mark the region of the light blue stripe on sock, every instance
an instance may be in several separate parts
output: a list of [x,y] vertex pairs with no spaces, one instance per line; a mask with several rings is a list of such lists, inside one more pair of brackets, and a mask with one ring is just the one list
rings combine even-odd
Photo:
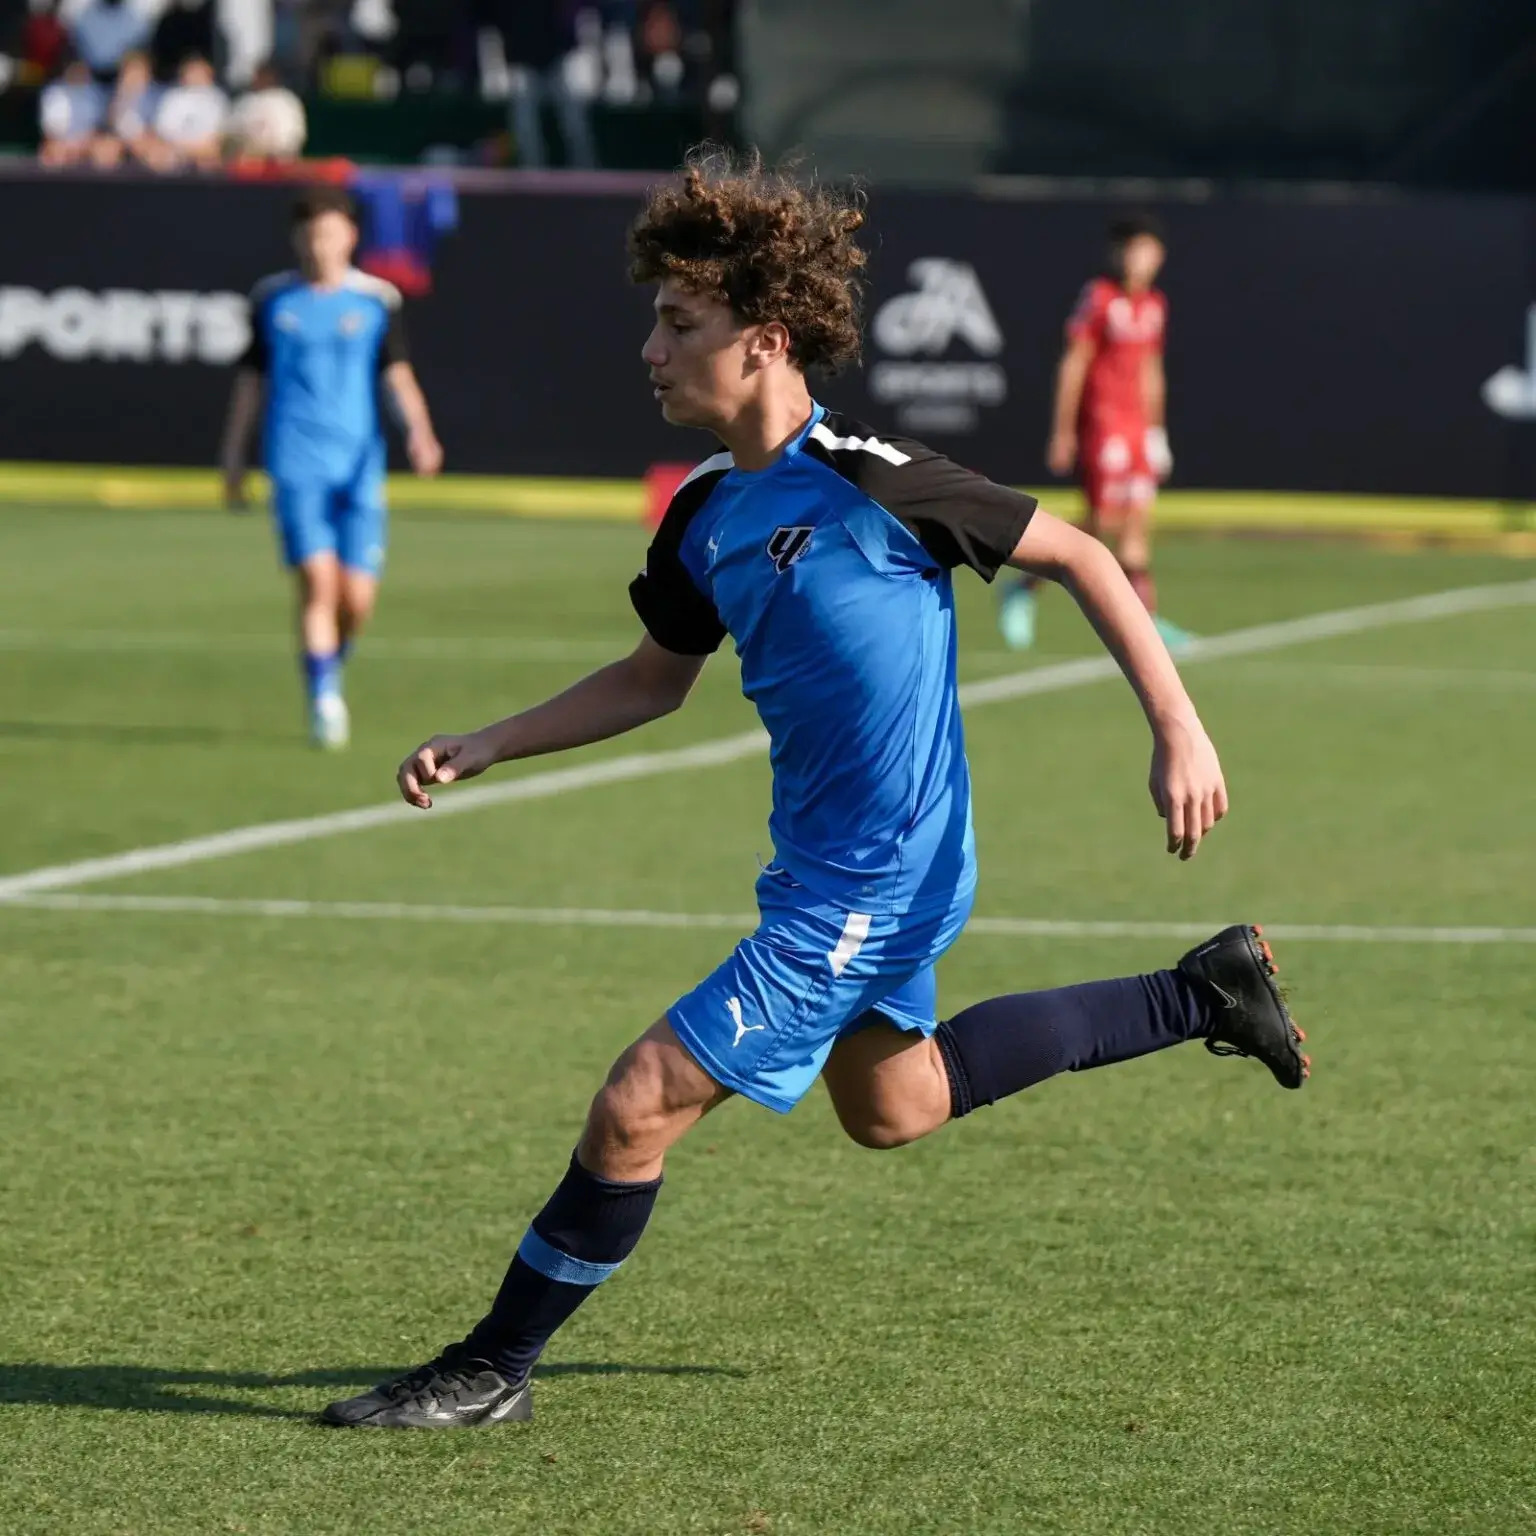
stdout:
[[520,1243],[517,1255],[531,1267],[551,1280],[590,1287],[595,1286],[608,1278],[620,1267],[619,1263],[596,1263],[579,1260],[555,1248],[530,1227]]

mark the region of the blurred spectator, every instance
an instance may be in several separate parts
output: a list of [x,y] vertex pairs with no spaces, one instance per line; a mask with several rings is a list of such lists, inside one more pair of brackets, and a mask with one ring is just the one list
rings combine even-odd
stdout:
[[272,59],[286,84],[301,89],[316,80],[322,59],[335,49],[339,40],[346,34],[350,0],[274,0]]
[[7,31],[5,42],[14,47],[22,78],[30,82],[40,82],[54,78],[62,69],[68,47],[68,31],[58,16],[59,0],[47,0],[35,9],[27,5],[26,0],[20,0],[21,14]]
[[155,83],[148,55],[140,50],[125,55],[120,66],[117,84],[105,112],[104,129],[93,148],[93,160],[104,167],[119,164],[125,154],[155,170],[169,169],[170,152],[152,130],[161,92]]
[[176,81],[183,62],[194,54],[210,61],[215,57],[216,40],[212,0],[170,0],[155,27],[150,47],[157,75],[163,81]]
[[407,89],[415,91],[458,85],[470,25],[468,0],[394,0],[396,28],[385,55]]
[[23,0],[0,0],[0,92],[6,91],[17,72],[17,59],[21,29],[26,17],[26,8]]
[[70,58],[61,77],[42,91],[39,106],[42,142],[39,156],[45,165],[57,167],[83,163],[90,157],[94,141],[105,117],[107,99],[105,91],[95,80],[89,64],[82,59]]
[[674,100],[681,91],[686,71],[683,53],[684,45],[683,26],[676,10],[669,0],[649,0],[641,16],[638,39],[638,50],[645,70],[658,96],[664,100]]
[[113,78],[124,55],[143,46],[150,31],[150,20],[125,0],[93,0],[75,18],[70,29],[72,43],[76,52],[88,65],[99,80],[109,81]]
[[298,159],[307,137],[306,113],[302,102],[294,92],[285,87],[275,66],[268,63],[259,66],[253,78],[251,89],[236,102],[229,117],[228,132],[232,153],[246,158],[284,161]]
[[559,121],[568,164],[583,168],[596,167],[597,157],[590,119],[590,103],[601,82],[582,75],[580,49],[572,50],[573,37],[556,0],[481,0],[481,84],[487,95],[506,93],[510,101],[511,126],[516,138],[519,163],[532,168],[547,168],[551,162],[542,117],[546,102],[553,107]]
[[220,163],[223,134],[229,112],[228,100],[217,84],[212,65],[205,57],[194,55],[184,61],[179,72],[177,84],[166,90],[155,117],[154,126],[157,135],[173,152],[177,162],[205,169],[216,167]]

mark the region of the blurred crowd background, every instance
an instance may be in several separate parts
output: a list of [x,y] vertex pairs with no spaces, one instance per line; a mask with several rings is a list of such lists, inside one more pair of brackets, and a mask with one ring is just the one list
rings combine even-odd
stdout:
[[733,0],[0,0],[0,141],[31,138],[46,165],[136,166],[160,173],[213,168],[229,161],[288,162],[308,153],[341,154],[364,160],[593,168],[653,156],[651,138],[729,137],[740,95],[734,64]]
[[236,158],[340,157],[363,163],[662,169],[700,138],[751,140],[773,156],[801,150],[822,170],[909,184],[950,184],[979,174],[1313,181],[1515,189],[1536,185],[1536,8],[1496,0],[1021,0],[0,0],[0,152],[42,153],[50,164],[138,165],[165,172]]

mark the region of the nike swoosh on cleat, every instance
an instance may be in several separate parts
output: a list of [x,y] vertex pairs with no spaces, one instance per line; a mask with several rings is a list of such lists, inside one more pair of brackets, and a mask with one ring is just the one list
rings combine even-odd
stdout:
[[520,1394],[514,1393],[492,1410],[488,1417],[492,1421],[498,1421],[505,1416],[518,1402]]
[[1213,982],[1207,983],[1214,989],[1223,1000],[1227,1010],[1235,1009],[1239,1006],[1238,1001],[1217,984]]

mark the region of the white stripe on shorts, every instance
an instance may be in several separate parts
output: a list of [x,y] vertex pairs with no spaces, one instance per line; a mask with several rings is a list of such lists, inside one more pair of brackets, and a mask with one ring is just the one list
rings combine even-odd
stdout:
[[834,977],[840,977],[848,965],[856,957],[868,935],[872,915],[855,912],[849,912],[837,946],[827,955]]

